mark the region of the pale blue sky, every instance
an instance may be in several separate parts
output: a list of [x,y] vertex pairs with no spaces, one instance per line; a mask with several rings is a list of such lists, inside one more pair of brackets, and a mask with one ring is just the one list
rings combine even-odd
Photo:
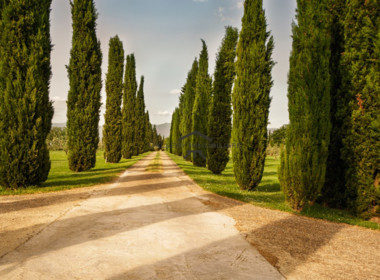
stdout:
[[[145,75],[146,80],[145,93],[146,104],[149,111],[152,123],[157,124],[171,121],[171,113],[178,104],[178,92],[184,83],[189,69],[193,60],[201,50],[201,38],[205,39],[209,49],[210,67],[210,75],[214,70],[216,53],[224,33],[224,26],[231,25],[240,29],[243,6],[241,0],[95,0],[96,6],[99,14],[97,34],[100,40],[103,53],[103,81],[107,70],[108,46],[109,38],[117,34],[123,42],[126,53],[135,53],[137,62],[137,75]],[[288,63],[291,44],[291,24],[295,12],[296,0],[263,0],[269,26],[275,39],[275,49],[273,58],[277,63],[273,71],[274,86],[271,93],[273,97],[270,114],[270,127],[278,127],[288,122],[287,101],[287,83]],[[69,0],[53,0],[51,21],[52,27],[51,33],[53,46],[52,65],[53,74],[50,94],[55,103],[55,110],[54,123],[61,123],[66,121],[66,100],[69,85],[65,65],[68,64],[71,45],[71,20]],[[102,90],[103,104],[105,102],[104,86]],[[102,123],[104,111],[102,111]]]

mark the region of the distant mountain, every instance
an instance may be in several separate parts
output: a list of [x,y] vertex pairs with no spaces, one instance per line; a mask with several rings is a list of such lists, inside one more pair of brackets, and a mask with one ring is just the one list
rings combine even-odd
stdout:
[[63,128],[66,127],[66,123],[53,123],[52,126],[53,127]]
[[170,133],[170,128],[171,124],[169,123],[166,123],[162,124],[156,125],[156,128],[159,135],[160,133],[160,135],[165,137],[165,138],[169,137]]

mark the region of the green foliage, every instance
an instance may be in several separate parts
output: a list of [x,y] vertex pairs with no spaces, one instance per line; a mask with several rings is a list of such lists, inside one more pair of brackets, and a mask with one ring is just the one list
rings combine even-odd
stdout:
[[[184,85],[183,101],[184,105],[183,106],[182,115],[180,124],[181,130],[183,136],[190,134],[192,131],[192,113],[194,105],[195,96],[196,90],[196,80],[198,69],[198,62],[196,58],[192,65],[192,67],[188,74],[185,86]],[[191,137],[188,137],[182,140],[182,154],[187,160],[191,161]]]
[[66,127],[60,128],[62,127],[53,127],[50,132],[47,138],[47,146],[49,151],[63,151],[67,152],[67,129]]
[[135,111],[136,109],[136,131],[137,131],[136,135],[135,144],[137,148],[137,153],[140,154],[144,151],[145,147],[146,131],[146,118],[145,111],[144,90],[144,76],[142,76],[140,82],[139,89],[137,93],[136,106]]
[[283,144],[285,144],[287,128],[287,125],[283,125],[283,126],[279,128],[274,130],[270,133],[269,134],[269,144],[272,146],[280,146]]
[[342,208],[346,206],[345,197],[345,190],[346,186],[345,175],[347,165],[342,156],[343,140],[346,134],[346,128],[344,124],[345,120],[349,115],[349,97],[343,83],[342,78],[345,76],[342,61],[342,55],[344,52],[344,31],[343,22],[345,15],[346,0],[334,0],[333,5],[329,5],[329,11],[331,15],[330,29],[331,35],[330,52],[331,50],[330,65],[330,80],[331,84],[330,93],[330,117],[331,125],[330,142],[328,152],[325,183],[322,189],[320,201],[332,207]]
[[171,142],[172,148],[172,153],[178,155],[182,155],[182,148],[180,138],[181,138],[180,127],[180,112],[179,108],[176,108],[173,114],[172,121],[172,144]]
[[68,153],[69,166],[71,170],[79,172],[88,170],[94,167],[96,162],[96,152],[99,141],[99,118],[101,102],[100,92],[102,87],[101,72],[102,55],[99,42],[96,35],[96,24],[97,14],[93,0],[74,0],[71,4],[71,8],[73,24],[72,46],[70,60],[68,67],[68,75],[70,83],[70,89],[68,95],[67,107]]
[[293,209],[301,210],[308,204],[313,204],[319,196],[325,181],[326,166],[331,127],[330,120],[330,82],[329,67],[330,53],[329,18],[327,12],[327,0],[297,0],[298,6],[296,18],[298,23],[293,25],[293,47],[290,59],[290,69],[288,81],[289,118],[290,122],[288,129],[285,149],[282,153],[279,177],[282,188],[289,203]]
[[[207,135],[208,111],[211,95],[212,82],[211,78],[208,73],[208,53],[206,43],[202,40],[203,47],[200,55],[199,62],[199,66],[196,78],[196,91],[193,109],[192,114],[192,132],[198,132],[204,135]],[[192,146],[192,150],[197,150],[197,153],[192,153],[192,160],[194,165],[206,167],[207,147],[208,143],[206,139],[198,135],[194,135],[191,140]]]
[[208,135],[211,139],[211,143],[208,145],[207,158],[207,168],[216,174],[220,174],[225,168],[229,160],[229,146],[231,137],[232,121],[231,95],[235,74],[235,66],[236,48],[238,37],[238,29],[227,26],[225,35],[216,60],[216,64],[211,102],[209,111],[208,126]]
[[17,188],[38,184],[46,180],[50,169],[50,162],[46,139],[50,131],[53,114],[52,104],[49,100],[49,86],[51,74],[50,55],[51,51],[50,30],[50,12],[51,0],[8,1],[0,0],[0,136],[0,184],[6,187]]
[[348,165],[346,175],[346,191],[348,207],[356,214],[366,218],[371,216],[374,212],[379,198],[380,126],[380,101],[379,55],[380,51],[379,22],[379,4],[377,0],[349,0],[347,7],[347,13],[344,24],[345,28],[345,40],[346,46],[343,60],[348,69],[346,75],[350,98],[350,108],[352,112],[347,121],[347,136],[344,140],[344,157]]
[[251,190],[257,187],[262,178],[265,160],[267,143],[267,130],[269,109],[271,100],[270,97],[270,92],[272,85],[271,71],[274,64],[271,57],[274,45],[273,38],[267,30],[267,24],[261,0],[246,0],[244,6],[244,15],[242,21],[242,29],[240,35],[237,51],[236,78],[232,99],[234,112],[233,118],[232,141],[232,155],[234,163],[234,170],[237,182],[241,188]]
[[105,149],[104,155],[106,162],[115,163],[119,162],[121,158],[122,132],[122,121],[121,104],[122,100],[124,61],[124,55],[123,44],[117,36],[110,39],[109,45],[108,72],[106,78],[106,92],[107,96],[106,105],[105,121],[103,138]]
[[136,63],[134,54],[132,54],[127,56],[126,61],[125,73],[124,84],[123,101],[122,114],[122,153],[123,157],[127,159],[133,156],[138,154],[138,147],[136,143],[138,130],[137,127],[136,116],[137,118],[136,101],[137,84],[136,75]]

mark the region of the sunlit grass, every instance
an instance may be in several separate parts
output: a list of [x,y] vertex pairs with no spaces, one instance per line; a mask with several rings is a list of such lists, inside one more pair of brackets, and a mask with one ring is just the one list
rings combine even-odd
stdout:
[[0,186],[0,195],[30,194],[32,193],[49,192],[84,187],[100,184],[111,182],[114,179],[127,168],[131,166],[139,160],[146,156],[148,153],[137,156],[127,160],[123,159],[118,163],[109,163],[105,162],[102,151],[98,151],[97,154],[96,167],[88,171],[77,173],[70,170],[68,166],[67,156],[64,151],[50,151],[51,165],[51,169],[48,178],[48,180],[39,186],[30,186],[30,187],[13,190],[4,188]]
[[235,181],[233,170],[233,165],[232,161],[229,162],[226,169],[222,175],[215,175],[205,168],[197,167],[193,166],[191,162],[185,161],[182,157],[171,154],[169,155],[192,179],[205,189],[214,193],[259,206],[298,214],[310,217],[327,220],[335,222],[344,223],[366,227],[374,229],[380,229],[379,224],[361,219],[353,216],[346,211],[328,208],[317,204],[306,208],[300,213],[294,212],[287,204],[279,183],[277,173],[280,162],[280,160],[273,157],[267,157],[263,178],[261,183],[256,190],[252,191],[241,190]]

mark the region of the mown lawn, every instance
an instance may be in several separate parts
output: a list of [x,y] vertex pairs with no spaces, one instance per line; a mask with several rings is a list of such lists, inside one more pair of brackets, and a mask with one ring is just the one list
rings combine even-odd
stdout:
[[146,156],[148,153],[137,156],[127,160],[123,159],[118,164],[107,163],[105,162],[102,151],[97,151],[97,159],[95,168],[85,172],[77,173],[70,170],[68,166],[67,156],[64,151],[53,151],[50,153],[51,161],[51,169],[49,175],[48,180],[39,186],[33,186],[17,190],[7,189],[0,186],[0,195],[7,195],[26,194],[57,191],[61,190],[84,187],[110,182],[114,179],[127,168],[131,166],[139,160]]
[[[286,203],[284,195],[280,188],[277,173],[280,161],[272,157],[267,157],[263,178],[261,183],[255,191],[245,191],[240,189],[236,183],[234,178],[232,161],[229,162],[226,169],[222,175],[215,175],[205,168],[197,167],[193,166],[192,163],[186,161],[181,157],[168,153],[171,158],[198,184],[205,189],[214,193],[259,206],[288,212],[295,213]],[[380,229],[379,224],[358,218],[351,215],[346,211],[328,208],[317,204],[306,208],[300,213],[296,213],[302,215],[315,218],[361,226],[374,229]]]

